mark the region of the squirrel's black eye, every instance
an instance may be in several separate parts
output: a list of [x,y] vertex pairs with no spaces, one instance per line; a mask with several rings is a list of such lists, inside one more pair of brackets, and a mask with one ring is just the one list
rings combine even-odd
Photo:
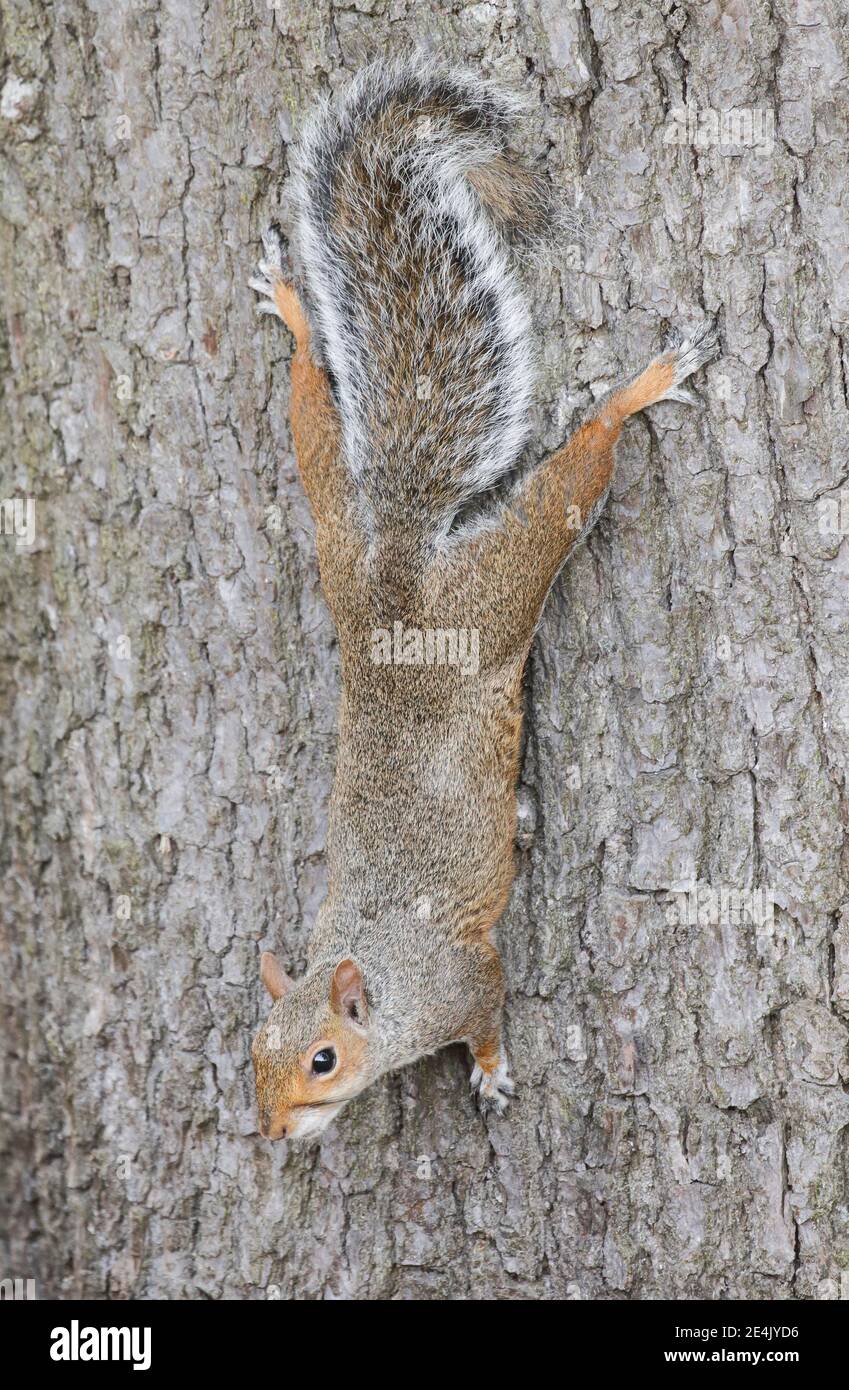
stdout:
[[320,1050],[314,1055],[312,1063],[312,1069],[314,1073],[320,1075],[330,1072],[336,1064],[336,1056],[335,1051],[331,1048],[325,1048]]

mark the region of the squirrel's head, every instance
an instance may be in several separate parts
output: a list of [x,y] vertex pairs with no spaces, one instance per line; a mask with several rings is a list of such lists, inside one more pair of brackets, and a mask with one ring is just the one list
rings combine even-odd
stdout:
[[255,1038],[252,1049],[261,1135],[270,1139],[315,1137],[329,1125],[345,1103],[359,1094],[373,1078],[368,1063],[370,1027],[367,1000],[360,970],[352,959],[343,959],[333,970],[319,969],[295,983],[288,977],[273,954],[265,951],[261,960],[261,978],[275,1002],[270,1015]]

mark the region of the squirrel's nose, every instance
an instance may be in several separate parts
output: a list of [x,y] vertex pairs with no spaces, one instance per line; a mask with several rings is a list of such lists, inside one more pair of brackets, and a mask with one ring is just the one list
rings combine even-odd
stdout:
[[263,1110],[260,1116],[260,1132],[262,1137],[269,1139],[273,1141],[285,1138],[287,1133],[287,1127],[285,1123],[273,1122],[269,1110]]

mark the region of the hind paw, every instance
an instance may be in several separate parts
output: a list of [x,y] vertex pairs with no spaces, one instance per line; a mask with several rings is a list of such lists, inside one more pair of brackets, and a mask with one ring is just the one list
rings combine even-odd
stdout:
[[309,341],[309,330],[305,314],[293,282],[293,272],[285,247],[285,241],[278,228],[272,226],[263,236],[264,257],[258,263],[258,274],[250,279],[248,283],[261,297],[257,312],[274,314],[282,320],[293,334],[298,348],[307,348]]
[[661,399],[679,401],[686,404],[699,405],[699,399],[690,391],[680,385],[684,380],[718,355],[719,347],[715,324],[709,320],[698,332],[688,338],[684,338],[676,330],[666,344],[665,355],[673,367],[673,383],[664,393]]
[[258,273],[247,282],[261,297],[257,307],[257,312],[274,314],[286,321],[281,293],[291,289],[292,272],[283,237],[277,226],[272,226],[263,235],[264,256],[258,263]]

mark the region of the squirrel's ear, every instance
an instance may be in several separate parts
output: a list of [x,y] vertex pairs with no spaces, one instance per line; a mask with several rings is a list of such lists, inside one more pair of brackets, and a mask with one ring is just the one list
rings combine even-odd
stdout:
[[334,973],[331,989],[331,1006],[336,1013],[362,1024],[366,1022],[368,1014],[366,997],[361,972],[353,960],[345,959],[339,963]]
[[266,951],[261,954],[261,979],[273,1000],[279,999],[291,989],[293,982],[283,969],[273,952]]

